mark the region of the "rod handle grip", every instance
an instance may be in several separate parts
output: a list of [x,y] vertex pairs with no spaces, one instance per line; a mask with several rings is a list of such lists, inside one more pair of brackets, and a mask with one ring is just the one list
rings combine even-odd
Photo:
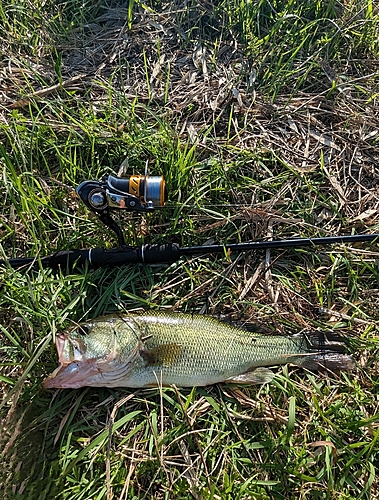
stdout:
[[149,264],[156,263],[172,263],[178,260],[181,256],[179,245],[171,243],[165,244],[156,244],[144,245],[140,247],[132,247],[124,246],[110,250],[106,250],[99,248],[87,250],[76,250],[60,251],[42,259],[42,263],[48,267],[55,268],[59,267],[72,269],[74,266],[79,267],[83,267],[87,265],[92,268],[107,267],[116,267],[131,263],[145,263]]

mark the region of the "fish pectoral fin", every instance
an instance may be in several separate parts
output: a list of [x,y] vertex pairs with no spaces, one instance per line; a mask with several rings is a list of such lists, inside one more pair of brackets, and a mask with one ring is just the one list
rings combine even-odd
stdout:
[[141,349],[140,353],[145,362],[146,366],[168,366],[172,365],[180,354],[182,350],[182,346],[180,344],[173,343],[169,344],[165,344],[152,348],[145,348]]
[[258,385],[269,383],[273,379],[275,375],[270,369],[263,367],[258,367],[258,368],[240,375],[228,378],[225,382],[241,384],[245,384]]

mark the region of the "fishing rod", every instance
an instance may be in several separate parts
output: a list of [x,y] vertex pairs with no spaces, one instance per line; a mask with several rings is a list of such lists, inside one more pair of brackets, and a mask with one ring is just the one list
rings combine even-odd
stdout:
[[148,244],[137,247],[133,247],[126,245],[122,231],[111,215],[112,210],[121,210],[141,212],[151,212],[165,206],[167,198],[167,191],[164,176],[149,176],[146,170],[144,175],[137,175],[121,178],[110,175],[104,177],[99,181],[90,180],[82,182],[75,190],[87,208],[97,215],[101,221],[115,233],[118,241],[118,247],[110,250],[106,250],[101,248],[69,250],[58,251],[37,261],[36,257],[22,258],[16,258],[0,261],[0,266],[8,265],[14,268],[18,268],[40,262],[43,267],[70,269],[87,266],[91,268],[110,267],[118,267],[130,263],[134,264],[141,263],[151,264],[176,262],[183,256],[247,251],[279,248],[277,249],[308,247],[339,243],[372,242],[379,239],[379,234],[364,234],[309,238],[298,238],[267,241],[263,240],[240,243],[203,245],[186,247],[182,247],[175,243]]

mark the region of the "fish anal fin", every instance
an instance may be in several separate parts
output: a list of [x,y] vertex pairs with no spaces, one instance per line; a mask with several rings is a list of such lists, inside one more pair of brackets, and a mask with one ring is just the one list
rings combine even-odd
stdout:
[[232,383],[241,384],[260,385],[268,383],[273,379],[275,375],[270,369],[263,367],[259,367],[251,371],[232,377],[228,378],[225,382]]
[[140,352],[142,358],[144,359],[146,366],[169,366],[173,364],[180,354],[182,350],[182,346],[180,344],[172,343],[170,344],[164,344],[156,347],[150,348],[143,348]]

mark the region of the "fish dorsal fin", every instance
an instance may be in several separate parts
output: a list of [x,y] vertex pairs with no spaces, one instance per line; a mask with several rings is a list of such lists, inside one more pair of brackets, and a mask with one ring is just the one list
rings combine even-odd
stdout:
[[243,384],[259,385],[269,383],[273,379],[275,375],[270,369],[263,367],[259,367],[253,370],[227,379],[226,382],[230,383]]
[[146,366],[155,366],[159,365],[164,366],[168,366],[172,365],[180,354],[182,350],[182,345],[174,343],[165,344],[152,348],[145,348],[140,351],[141,356],[145,361]]

